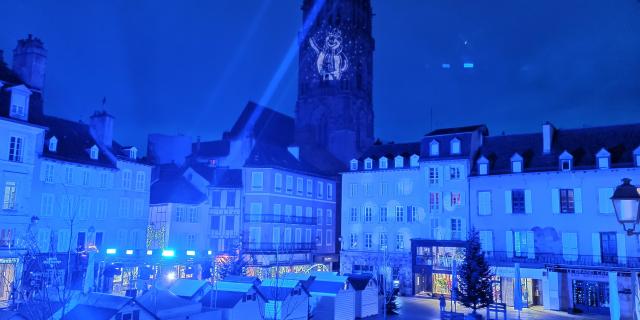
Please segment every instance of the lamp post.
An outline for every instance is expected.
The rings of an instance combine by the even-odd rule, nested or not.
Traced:
[[[618,221],[623,227],[628,236],[640,235],[640,232],[635,231],[636,226],[639,222],[639,212],[638,212],[640,201],[640,195],[637,188],[630,183],[632,179],[624,178],[621,185],[616,188],[612,197],[611,198]]]

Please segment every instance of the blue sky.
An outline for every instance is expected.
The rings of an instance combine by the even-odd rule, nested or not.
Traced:
[[[374,102],[376,136],[386,140],[415,141],[432,128],[486,123],[493,134],[537,131],[543,121],[550,121],[562,128],[637,122],[640,117],[640,2],[633,0],[602,1],[596,0],[531,1],[517,0],[472,1],[468,0],[373,0],[376,49],[374,56]],[[5,0],[0,3],[1,20],[0,46],[7,62],[17,40],[31,33],[43,40],[49,52],[45,93],[45,113],[85,121],[94,110],[101,108],[102,96],[107,98],[106,109],[116,117],[116,140],[145,148],[148,133],[185,134],[210,139],[217,138],[230,127],[248,100],[260,100],[284,58],[301,24],[300,1],[263,0],[111,1],[63,1]],[[293,59],[268,104],[275,109],[293,115],[297,87],[297,59]],[[463,61],[473,61],[475,69],[462,69]],[[451,64],[451,69],[441,69],[442,62]]]

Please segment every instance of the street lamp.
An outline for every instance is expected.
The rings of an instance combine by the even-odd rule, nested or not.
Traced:
[[[622,179],[623,183],[616,188],[612,197],[611,198],[618,222],[622,224],[623,228],[629,236],[640,234],[640,232],[636,232],[635,228],[639,221],[638,217],[639,213],[638,211],[640,202],[640,195],[637,188],[630,183],[631,179],[626,178]]]

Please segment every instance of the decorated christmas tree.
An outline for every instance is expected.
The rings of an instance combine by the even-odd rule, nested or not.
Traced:
[[[466,246],[466,253],[463,261],[458,270],[458,276],[459,280],[456,288],[454,288],[457,298],[464,306],[472,309],[475,316],[476,310],[486,307],[493,302],[492,285],[492,279],[493,275],[482,251],[478,233],[474,228],[470,231]]]

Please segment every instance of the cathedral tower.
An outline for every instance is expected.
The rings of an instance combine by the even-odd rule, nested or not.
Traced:
[[[299,62],[298,97],[296,109],[296,139],[302,150],[307,149],[324,148],[344,163],[357,156],[373,143],[372,73],[374,42],[372,35],[372,12],[370,0],[303,0],[303,26],[299,35]]]

